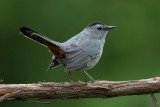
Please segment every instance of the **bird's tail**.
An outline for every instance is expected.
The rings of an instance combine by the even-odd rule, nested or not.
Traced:
[[[33,31],[33,30],[26,27],[21,27],[20,29],[20,33],[29,38],[45,46],[49,48],[52,53],[53,53],[55,57],[56,58],[52,60],[60,59],[64,59],[65,57],[65,53],[60,47],[60,45],[61,43],[54,41],[46,37],[41,34],[40,34],[37,32]],[[56,64],[55,63],[55,61],[53,66],[53,64],[53,62],[50,66],[50,68],[54,67],[55,64],[56,66],[58,64],[56,61]]]
[[[20,29],[20,33],[21,33],[25,36],[45,46],[47,46],[49,44],[53,44],[58,45],[59,43],[54,41],[50,39],[35,31],[33,31],[33,30],[26,27],[21,27]]]
[[[20,29],[20,33],[21,33],[25,36],[43,45],[49,48],[50,50],[56,57],[61,58],[65,57],[64,52],[60,47],[60,43],[52,40],[46,37],[41,34],[40,34],[37,32],[33,31],[33,30],[26,27],[21,27]]]

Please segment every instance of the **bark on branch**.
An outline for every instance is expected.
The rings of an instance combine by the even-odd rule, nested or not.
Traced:
[[[5,100],[25,100],[29,98],[51,99],[68,99],[87,98],[108,98],[120,96],[136,95],[147,94],[157,93],[160,92],[160,77],[157,77],[153,78],[140,80],[128,81],[115,81],[117,82],[111,81],[100,81],[88,83],[83,82],[71,83],[65,82],[61,83],[49,82],[45,82],[30,84],[0,84],[0,102],[4,101]]]

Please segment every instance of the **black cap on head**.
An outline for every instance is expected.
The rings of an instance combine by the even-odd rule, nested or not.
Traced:
[[[97,24],[104,25],[106,25],[104,23],[97,21],[91,23],[86,27],[91,27]]]

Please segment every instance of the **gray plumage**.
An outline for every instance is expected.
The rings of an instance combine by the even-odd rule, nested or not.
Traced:
[[[66,72],[71,71],[84,71],[89,69],[95,66],[98,62],[102,54],[103,48],[105,42],[105,38],[108,31],[109,30],[116,27],[112,26],[108,26],[101,22],[93,22],[90,24],[81,32],[67,41],[63,43],[60,43],[52,40],[28,28],[24,27],[20,28],[21,33],[30,38],[48,47],[53,54],[54,55],[53,60],[49,68],[50,69],[51,69],[61,64],[65,66],[66,66],[65,69]]]

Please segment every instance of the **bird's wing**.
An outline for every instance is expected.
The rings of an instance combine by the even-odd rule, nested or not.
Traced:
[[[99,51],[100,46],[98,42],[96,42],[93,40],[83,40],[79,43],[80,42],[75,42],[71,44],[69,44],[71,45],[66,47],[68,48],[64,49],[66,57],[66,61],[67,65],[65,69],[65,71],[71,71],[78,70],[83,67],[84,67],[85,65],[86,67],[89,62],[91,63],[93,59],[94,61],[95,57]]]

